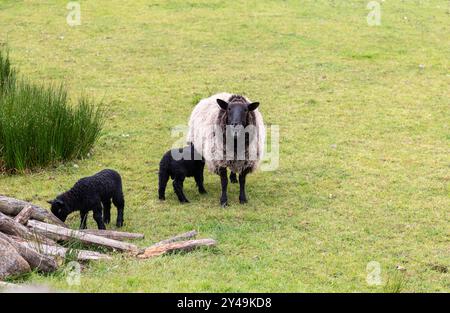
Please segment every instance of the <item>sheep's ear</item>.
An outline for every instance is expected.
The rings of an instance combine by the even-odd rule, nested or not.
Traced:
[[[52,200],[48,200],[47,203],[50,203],[48,204],[53,205],[54,201]]]
[[[250,103],[248,106],[248,110],[251,111],[256,110],[254,109],[258,108],[259,104],[259,102],[252,102],[254,103]]]
[[[226,101],[219,99],[217,99],[217,102],[220,107],[224,110],[227,110],[228,106],[228,103]]]

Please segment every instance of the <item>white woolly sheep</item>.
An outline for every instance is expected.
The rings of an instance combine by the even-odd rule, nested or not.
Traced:
[[[246,203],[245,180],[247,174],[257,169],[263,157],[265,134],[265,129],[261,113],[257,110],[259,103],[251,101],[243,96],[226,93],[220,93],[201,100],[194,109],[189,119],[189,130],[186,142],[194,144],[205,160],[208,169],[221,176],[222,193],[220,201],[222,206],[227,206],[227,186],[228,182],[227,167],[231,170],[230,181],[236,183],[236,173],[239,174],[240,192],[240,203]]]

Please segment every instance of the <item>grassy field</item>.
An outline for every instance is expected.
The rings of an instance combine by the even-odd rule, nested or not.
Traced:
[[[181,232],[197,229],[203,237],[214,237],[219,243],[217,248],[141,261],[118,255],[111,262],[91,263],[83,272],[80,285],[68,285],[62,273],[46,276],[32,274],[27,281],[46,284],[58,289],[88,292],[196,291],[229,292],[415,292],[450,291],[448,268],[450,257],[449,217],[450,199],[450,52],[449,1],[381,1],[381,26],[369,27],[366,20],[368,1],[185,1],[81,1],[81,26],[70,27],[66,21],[67,1],[0,1],[0,43],[9,46],[12,57],[22,72],[35,81],[66,81],[71,95],[77,96],[84,92],[106,103],[107,118],[102,135],[90,158],[23,175],[0,175],[0,193],[48,206],[45,201],[72,186],[76,180],[108,167],[120,171],[124,180],[126,204],[124,231],[144,232],[147,238],[137,244],[144,246]],[[171,137],[171,127],[187,123],[192,108],[199,99],[221,91],[243,93],[260,104],[266,123],[280,125],[280,166],[276,171],[255,173],[248,177],[248,205],[238,204],[238,186],[231,186],[229,208],[219,208],[220,178],[210,173],[205,174],[207,196],[198,196],[193,179],[186,182],[186,194],[192,203],[180,206],[170,187],[166,203],[157,200],[157,174],[159,159],[177,138]],[[366,267],[370,261],[380,262],[382,285],[368,285]],[[79,216],[75,214],[68,219],[71,226],[78,227]],[[96,225],[90,216],[89,226]]]

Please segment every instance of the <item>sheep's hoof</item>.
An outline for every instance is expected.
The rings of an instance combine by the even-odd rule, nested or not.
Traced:
[[[166,200],[165,197],[159,197],[159,200],[164,201]]]
[[[191,202],[187,199],[184,199],[179,202],[181,203],[189,203]]]
[[[199,193],[201,194],[205,194],[208,192],[204,189],[200,190],[199,189]]]
[[[246,204],[248,202],[247,199],[240,199],[240,203],[242,204]]]
[[[103,220],[104,224],[109,224],[110,223],[110,219],[105,219]]]
[[[221,205],[222,208],[226,208],[224,207],[228,206],[228,202],[226,201],[221,201],[220,205]]]
[[[119,228],[123,226],[123,221],[117,221],[116,223],[116,227],[120,227]]]

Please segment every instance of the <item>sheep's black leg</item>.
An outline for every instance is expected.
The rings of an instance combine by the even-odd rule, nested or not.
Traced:
[[[219,169],[219,174],[221,179],[222,195],[221,193],[220,203],[222,207],[228,206],[227,205],[227,187],[228,183],[227,170],[225,167],[223,167]]]
[[[110,199],[106,199],[102,201],[103,209],[103,220],[105,224],[109,224],[110,223],[111,213],[110,215],[111,207],[111,201]]]
[[[248,170],[244,170],[239,176],[240,192],[239,199],[241,204],[247,203],[247,199],[245,191],[246,175],[248,174]]]
[[[117,228],[118,227],[122,227],[124,222],[124,206],[125,202],[124,198],[123,193],[122,191],[119,192],[113,196],[112,200],[118,211],[116,223]]]
[[[93,216],[95,221],[96,221],[98,228],[99,229],[106,229],[105,225],[103,221],[102,212],[102,208],[100,200],[99,202],[94,205],[93,208]]]
[[[183,184],[185,177],[183,176],[179,177],[175,177],[174,181],[173,182],[173,187],[176,194],[178,198],[181,203],[187,203],[189,202],[185,195],[184,196],[183,188]]]
[[[230,182],[232,183],[236,183],[238,182],[236,174],[237,173],[231,172],[229,178],[230,176]]]
[[[81,220],[80,225],[80,229],[86,229],[87,227],[86,222],[87,224],[88,211],[80,211],[80,218]]]

